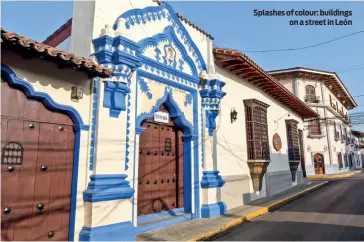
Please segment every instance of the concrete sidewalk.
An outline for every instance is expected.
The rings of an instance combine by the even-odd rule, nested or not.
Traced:
[[[297,199],[308,193],[318,189],[328,184],[328,181],[309,181],[305,183],[278,194],[257,200],[243,206],[229,210],[227,215],[217,217],[213,219],[196,219],[187,221],[164,228],[143,233],[137,236],[136,240],[141,241],[197,241],[207,239],[215,235],[225,231],[240,224],[272,211],[281,207],[284,205]]]
[[[343,178],[347,178],[352,176],[358,173],[360,173],[364,170],[352,170],[354,171],[350,171],[337,174],[323,174],[308,176],[306,177],[310,180],[325,180],[330,179]]]

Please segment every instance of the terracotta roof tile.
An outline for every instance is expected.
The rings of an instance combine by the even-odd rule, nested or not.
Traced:
[[[274,98],[279,102],[283,104],[300,115],[305,118],[314,118],[318,117],[318,114],[298,98],[295,96],[278,81],[274,77],[270,75],[265,71],[251,59],[247,56],[239,51],[231,49],[223,48],[214,48],[213,51],[215,57],[215,61],[217,65],[229,71],[238,76],[243,75],[251,75],[251,79],[247,81],[247,76],[242,78],[251,84],[256,86],[266,93]]]
[[[91,60],[83,57],[75,56],[74,54],[56,49],[56,48],[43,44],[31,39],[26,38],[15,33],[8,32],[1,28],[1,42],[3,47],[14,50],[24,53],[30,53],[35,56],[42,58],[62,64],[66,64],[75,69],[79,69],[90,74],[91,76],[108,77],[114,73],[109,69],[97,64]]]

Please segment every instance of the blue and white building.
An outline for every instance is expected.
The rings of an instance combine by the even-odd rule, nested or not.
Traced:
[[[76,174],[73,178],[73,197],[70,208],[69,240],[134,240],[140,233],[193,219],[210,218],[225,214],[228,210],[248,203],[253,200],[279,193],[305,181],[303,146],[304,119],[319,118],[314,111],[244,54],[237,51],[212,47],[213,37],[175,12],[169,4],[150,1],[96,1],[74,1],[74,17],[44,42],[66,52],[71,52],[80,58],[78,63],[87,63],[85,58],[91,58],[101,66],[112,71],[110,75],[101,75],[82,82],[85,98],[78,102],[70,102],[67,92],[73,89],[69,86],[59,91],[70,80],[53,78],[53,85],[38,85],[31,68],[33,60],[15,60],[10,54],[3,61],[16,75],[17,69],[28,84],[38,91],[48,93],[62,107],[71,107],[73,113],[82,113],[84,129],[80,142],[74,151]],[[77,87],[81,82],[74,81],[72,85]],[[45,84],[48,76],[43,74]]]

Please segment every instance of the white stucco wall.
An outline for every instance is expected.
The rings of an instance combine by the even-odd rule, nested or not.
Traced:
[[[346,128],[349,132],[350,128],[340,113],[333,109],[330,104],[330,97],[331,95],[333,105],[337,103],[340,111],[343,106],[343,110],[344,116],[347,112],[347,109],[339,99],[332,93],[330,89],[319,80],[314,80],[308,77],[302,78],[297,78],[298,96],[302,101],[305,101],[305,87],[308,85],[315,87],[316,96],[318,96],[320,101],[319,103],[306,103],[320,115],[323,120],[321,120],[321,125],[322,137],[316,137],[314,138],[309,136],[308,123],[304,123],[304,141],[305,145],[304,149],[306,160],[306,168],[308,175],[313,175],[314,173],[312,156],[316,153],[320,153],[324,155],[326,173],[335,173],[345,171],[345,166],[343,169],[339,169],[338,156],[337,152],[341,152],[345,156],[345,152],[349,152],[350,148],[346,143],[347,142],[341,143],[341,132],[339,140],[335,140],[334,121],[336,125],[337,131],[340,131],[340,124],[343,131],[343,135]],[[288,89],[292,91],[289,87],[293,85],[293,78],[287,77],[281,77],[280,82]],[[327,124],[323,119],[327,118]],[[331,157],[329,156],[331,151]]]
[[[303,129],[303,125],[301,117],[294,112],[271,97],[264,93],[254,86],[236,76],[229,73],[219,67],[215,67],[218,74],[222,81],[227,82],[223,89],[227,94],[223,99],[221,103],[221,110],[220,114],[217,118],[217,158],[218,162],[217,167],[223,177],[230,181],[235,183],[235,185],[228,182],[223,188],[222,196],[222,200],[227,203],[228,209],[242,204],[261,196],[265,196],[266,184],[264,179],[262,194],[254,194],[251,180],[246,178],[250,177],[249,170],[247,163],[247,153],[246,130],[244,100],[254,98],[267,104],[270,105],[267,110],[268,120],[268,134],[271,157],[271,161],[267,169],[267,174],[280,174],[270,179],[270,190],[274,191],[278,191],[292,186],[289,167],[286,128],[285,119],[293,119],[299,122],[298,129]],[[273,136],[276,132],[280,135],[282,142],[282,146],[281,151],[276,151],[273,147],[272,140]],[[231,123],[230,116],[231,109],[235,109],[238,113],[236,122]],[[276,183],[280,176],[284,180]],[[276,123],[277,119],[281,119]],[[238,182],[240,179],[240,187]],[[290,113],[289,117],[286,115]]]

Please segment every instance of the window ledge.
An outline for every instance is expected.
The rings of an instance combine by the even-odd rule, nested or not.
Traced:
[[[263,159],[264,160],[260,160],[256,159],[258,160],[248,160],[248,163],[266,163],[264,162],[268,163],[272,161],[271,160],[267,160]]]
[[[317,134],[310,134],[309,133],[308,138],[321,138],[325,137],[325,134],[315,135]]]
[[[298,160],[289,160],[290,163],[300,163],[300,161]]]

